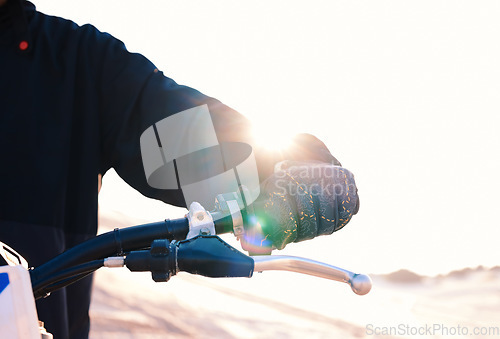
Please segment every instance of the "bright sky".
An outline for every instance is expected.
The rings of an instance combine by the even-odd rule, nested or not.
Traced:
[[[402,1],[398,0],[376,1],[191,1],[118,1],[34,0],[40,11],[74,20],[79,24],[90,23],[124,41],[129,50],[142,53],[168,76],[220,100],[251,118],[260,128],[284,135],[305,131],[320,136],[345,166],[355,173],[361,200],[361,209],[346,228],[333,235],[289,246],[282,252],[317,259],[360,272],[386,272],[404,267],[425,274],[435,274],[467,266],[499,264],[500,250],[499,190],[500,108],[500,20],[500,3],[496,1]],[[101,206],[139,217],[154,220],[181,215],[158,203],[147,200],[120,182],[114,173],[107,173],[100,199]]]

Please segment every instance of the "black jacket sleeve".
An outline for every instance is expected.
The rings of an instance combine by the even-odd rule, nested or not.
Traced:
[[[101,172],[105,173],[111,166],[130,185],[146,196],[179,206],[185,205],[181,190],[157,189],[148,186],[141,156],[140,141],[141,134],[155,123],[172,115],[199,106],[207,104],[219,142],[234,141],[250,143],[250,123],[247,118],[213,98],[209,97],[190,87],[179,85],[173,80],[167,77],[142,55],[128,52],[122,42],[106,34],[99,33],[94,42],[103,51],[99,54],[93,53],[96,63],[100,63],[100,73],[96,75],[99,84],[101,132]]]
[[[197,106],[207,105],[219,143],[228,142],[243,142],[253,146],[261,181],[272,172],[274,164],[278,161],[286,159],[299,160],[319,160],[331,163],[334,159],[324,144],[312,136],[295,138],[295,144],[290,151],[283,153],[270,153],[256,147],[256,142],[252,138],[250,121],[239,113],[216,100],[190,87],[179,85],[173,80],[167,77],[142,55],[128,52],[122,42],[106,34],[100,33],[95,42],[103,53],[93,53],[96,63],[100,63],[100,73],[96,75],[99,85],[101,128],[101,173],[105,173],[112,166],[126,182],[146,196],[179,206],[185,206],[183,195],[180,189],[156,189],[148,185],[141,157],[140,140],[141,134],[148,128],[159,121],[175,114]]]

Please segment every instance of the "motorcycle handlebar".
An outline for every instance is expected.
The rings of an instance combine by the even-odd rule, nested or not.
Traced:
[[[38,280],[46,279],[55,273],[70,267],[94,260],[101,259],[115,255],[120,255],[127,252],[144,248],[148,248],[155,239],[184,240],[188,234],[189,228],[189,223],[187,217],[176,219],[168,219],[163,221],[119,229],[101,234],[74,247],[57,256],[31,271],[31,280]],[[232,220],[231,215],[227,216],[214,218],[214,223],[217,234],[232,233]]]
[[[199,236],[185,240],[189,230],[189,221],[185,218],[171,220],[119,229],[99,235],[70,249],[38,267],[30,271],[32,283],[36,297],[41,297],[52,291],[79,279],[90,272],[82,271],[81,275],[76,275],[57,284],[47,285],[46,281],[51,282],[56,277],[66,278],[75,269],[86,269],[85,263],[103,259],[117,255],[122,257],[126,254],[124,262],[131,271],[152,271],[154,281],[166,281],[179,270],[209,277],[251,277],[254,271],[277,270],[292,271],[347,283],[357,295],[364,295],[371,290],[371,280],[367,275],[353,273],[340,268],[304,258],[285,256],[247,256],[233,248],[216,236]],[[215,218],[215,229],[218,234],[233,232],[232,216]]]
[[[119,229],[99,235],[72,248],[59,255],[31,271],[32,280],[41,280],[46,278],[61,270],[90,261],[107,257],[137,249],[149,247],[153,240],[162,238],[172,240],[185,238],[189,229],[187,218],[176,219]]]

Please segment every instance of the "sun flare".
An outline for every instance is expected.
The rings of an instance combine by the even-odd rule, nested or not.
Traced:
[[[274,126],[260,126],[257,128],[253,128],[252,132],[258,146],[268,149],[273,150],[279,150],[286,149],[291,143],[294,134],[288,131],[285,131],[274,128]]]

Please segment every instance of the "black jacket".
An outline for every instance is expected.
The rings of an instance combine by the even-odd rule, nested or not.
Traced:
[[[146,196],[179,206],[185,205],[181,190],[157,190],[147,184],[140,152],[140,136],[151,125],[171,115],[196,106],[208,105],[218,141],[242,141],[250,143],[249,122],[243,116],[219,102],[191,88],[179,85],[164,75],[153,64],[140,54],[129,53],[122,42],[90,25],[79,26],[70,21],[37,12],[31,3],[18,0],[9,0],[7,5],[0,9],[0,239],[20,252],[32,266],[37,266],[74,245],[95,235],[97,226],[97,177],[112,167],[129,184]],[[87,338],[89,328],[88,315],[91,280],[86,279],[37,303],[38,315],[55,338]],[[323,144],[315,139],[312,148],[297,149],[297,159],[317,159],[330,162],[334,159]],[[258,161],[261,178],[271,172],[273,164],[278,158],[268,154]]]
[[[220,140],[235,138],[245,140],[248,129],[248,121],[235,111],[191,88],[179,85],[165,76],[142,55],[129,53],[122,42],[90,25],[79,26],[70,21],[37,12],[32,4],[25,2],[25,18],[16,14],[16,2],[11,0],[0,12],[0,239],[22,253],[32,266],[37,266],[79,242],[95,235],[97,226],[97,177],[113,167],[126,182],[146,196],[179,206],[185,205],[180,190],[155,190],[147,184],[140,153],[139,136],[152,124],[168,116],[195,106],[207,104]],[[64,321],[64,308],[72,309],[76,303],[86,312],[88,308],[89,292],[81,290],[73,301],[68,291],[56,293],[41,303],[50,304],[45,312],[43,306],[38,305],[39,316],[56,338],[68,337],[68,326]],[[86,337],[85,328],[76,327],[70,337],[76,338],[75,330]],[[86,314],[77,316],[80,326],[83,318],[87,319]]]

